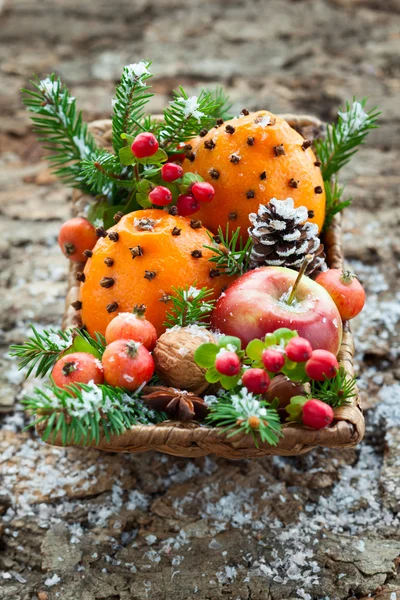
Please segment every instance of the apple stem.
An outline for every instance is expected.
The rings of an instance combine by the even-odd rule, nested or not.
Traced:
[[[291,305],[295,297],[296,292],[300,282],[309,264],[313,259],[313,255],[309,254],[307,254],[304,259],[297,277],[293,286],[289,297],[287,303],[289,305]]]

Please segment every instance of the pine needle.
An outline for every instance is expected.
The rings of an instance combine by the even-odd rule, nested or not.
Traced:
[[[231,234],[229,225],[227,223],[225,236],[221,227],[219,227],[217,237],[207,232],[213,245],[203,246],[211,251],[216,255],[208,259],[210,262],[214,263],[216,268],[225,274],[230,275],[240,275],[246,272],[249,268],[252,245],[252,240],[249,238],[245,244],[240,236],[240,226]]]
[[[170,328],[176,325],[182,327],[195,324],[199,326],[206,326],[210,315],[215,306],[215,300],[211,299],[214,291],[205,287],[200,289],[195,287],[196,281],[193,286],[186,286],[186,288],[172,288],[175,295],[170,295],[169,298],[173,305],[172,309],[166,313],[166,320],[163,325]]]
[[[33,129],[42,145],[48,152],[48,159],[54,172],[66,185],[78,188],[89,194],[91,189],[82,176],[82,161],[93,156],[97,148],[94,138],[88,133],[87,126],[83,121],[81,112],[77,112],[75,99],[60,79],[52,74],[42,81],[37,76],[30,82],[35,90],[23,89],[23,102],[27,109],[32,115]]]

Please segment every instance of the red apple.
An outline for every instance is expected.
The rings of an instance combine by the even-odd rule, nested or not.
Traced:
[[[266,334],[283,327],[298,331],[299,336],[309,341],[313,349],[325,349],[336,355],[339,351],[342,335],[342,322],[338,309],[327,291],[320,285],[304,275],[297,288],[294,301],[289,305],[287,301],[298,274],[295,270],[278,267],[262,267],[243,275],[234,282],[219,299],[211,319],[212,327],[222,333],[240,338],[244,347],[253,339],[258,338],[262,339]]]

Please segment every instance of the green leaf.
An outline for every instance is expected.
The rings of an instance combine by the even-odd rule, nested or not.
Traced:
[[[131,146],[135,139],[135,136],[130,135],[125,133],[121,133],[120,138],[126,141],[129,146]]]
[[[151,208],[153,205],[148,196],[148,194],[141,193],[137,193],[136,196],[137,203],[144,209]]]
[[[229,390],[233,389],[238,383],[241,377],[241,374],[234,376],[228,376],[224,375],[220,376],[220,380],[221,384],[224,388],[224,389]]]
[[[70,354],[76,352],[82,352],[91,354],[100,360],[101,360],[102,356],[88,341],[81,336],[77,335],[74,339],[72,345],[62,354],[65,355]]]
[[[302,410],[304,405],[308,400],[308,398],[304,396],[292,396],[290,403],[284,408],[288,414],[287,421],[301,421]]]
[[[188,190],[190,186],[197,182],[201,182],[205,180],[201,177],[201,176],[191,172],[186,172],[183,176],[180,183],[178,183],[178,187],[181,194],[185,194]]]
[[[137,162],[139,162],[134,155],[132,151],[130,146],[125,146],[121,148],[120,149],[118,153],[120,161],[123,165],[133,165]]]
[[[207,371],[205,375],[205,379],[210,383],[215,383],[219,381],[220,381],[221,375],[215,368],[216,367],[212,367],[207,370]]]
[[[154,165],[162,163],[167,161],[168,157],[167,153],[161,148],[159,148],[156,153],[149,157],[139,158],[135,157],[135,161],[141,164],[146,165],[151,164],[149,165]]]
[[[288,359],[286,359],[284,367],[280,370],[293,382],[303,383],[309,380],[305,370],[305,363],[295,363],[295,368],[287,368],[286,363]]]
[[[278,344],[278,342],[277,338],[274,333],[267,333],[264,339],[264,347],[267,348],[271,346],[274,346]]]
[[[246,352],[247,356],[253,360],[257,361],[261,360],[261,357],[263,352],[265,348],[265,346],[264,342],[258,339],[255,339],[250,342],[249,343],[246,348]]]
[[[241,341],[239,338],[232,336],[228,336],[224,335],[219,338],[218,343],[219,348],[228,348],[228,346],[233,346],[238,353],[241,349]]]
[[[215,363],[216,357],[220,349],[216,344],[210,343],[204,343],[196,349],[194,355],[194,359],[197,365],[203,368],[209,368],[214,367]]]
[[[278,345],[280,343],[279,342],[283,341],[285,346],[289,341],[291,339],[295,337],[298,337],[298,334],[296,330],[292,330],[287,328],[280,328],[274,331],[274,335],[277,340]]]

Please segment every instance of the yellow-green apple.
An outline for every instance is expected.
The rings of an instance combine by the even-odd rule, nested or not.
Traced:
[[[306,276],[302,277],[295,288],[294,298],[291,292],[300,275],[292,269],[277,267],[261,267],[239,277],[220,297],[211,318],[212,328],[223,333],[241,338],[243,348],[254,338],[263,338],[266,334],[283,327],[298,331],[299,336],[309,341],[313,349],[325,349],[336,355],[339,351],[342,335],[342,322],[338,309],[327,291],[320,285]]]

